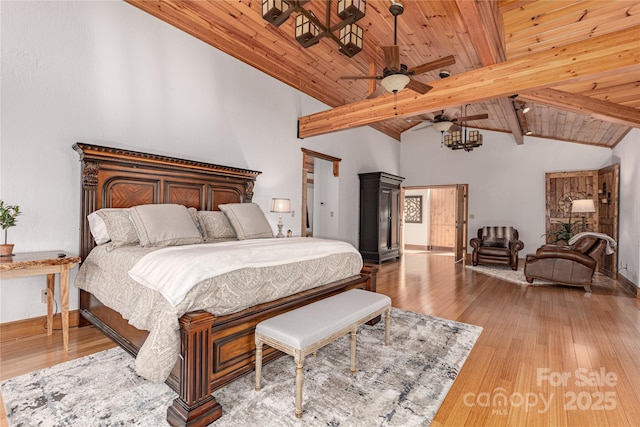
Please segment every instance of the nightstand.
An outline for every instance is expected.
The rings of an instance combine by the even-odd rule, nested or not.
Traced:
[[[80,257],[61,251],[47,251],[45,252],[32,252],[18,253],[10,257],[0,257],[0,278],[4,279],[25,277],[29,276],[46,275],[47,287],[47,334],[52,336],[53,320],[53,311],[55,287],[55,273],[59,274],[62,327],[64,350],[68,352],[68,339],[69,317],[68,313],[69,297],[69,271],[81,261]]]

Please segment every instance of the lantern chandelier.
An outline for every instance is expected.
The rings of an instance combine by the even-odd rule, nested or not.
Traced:
[[[447,130],[449,130],[449,134],[444,136],[444,125],[441,131],[443,135],[443,140],[444,146],[453,150],[463,149],[468,152],[473,150],[475,148],[482,146],[483,142],[483,136],[478,130],[467,130],[467,126],[463,124],[463,128],[456,127],[455,131],[452,128],[452,122],[440,122],[448,125]],[[464,106],[464,111],[461,110],[461,115],[466,117],[467,109],[467,105]],[[434,123],[434,128],[436,127]]]
[[[303,47],[307,48],[316,44],[324,37],[329,37],[338,44],[340,52],[351,58],[361,51],[363,46],[363,29],[354,23],[365,16],[365,0],[337,0],[337,13],[341,21],[331,26],[331,0],[325,1],[326,5],[325,24],[321,22],[312,11],[307,11],[303,6],[311,0],[262,0],[262,12],[263,18],[274,26],[278,27],[287,20],[290,15],[297,13],[295,20],[295,38]]]

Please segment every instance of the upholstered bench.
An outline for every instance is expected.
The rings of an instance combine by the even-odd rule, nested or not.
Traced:
[[[346,334],[351,333],[350,350],[352,374],[356,369],[356,334],[359,326],[384,313],[385,317],[385,345],[389,345],[391,299],[387,296],[358,289],[353,289],[282,314],[260,322],[255,328],[256,360],[256,391],[261,389],[262,349],[263,343],[294,357],[296,368],[296,417],[302,417],[302,392],[303,368],[305,357]]]

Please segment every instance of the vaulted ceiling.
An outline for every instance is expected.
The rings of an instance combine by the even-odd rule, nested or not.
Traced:
[[[294,19],[290,18],[277,28],[262,19],[262,0],[208,0],[189,1],[125,0],[139,8],[332,107],[327,111],[299,118],[299,136],[306,137],[368,125],[398,140],[403,131],[420,126],[442,113],[449,117],[460,117],[462,108],[467,105],[466,116],[488,114],[488,118],[466,122],[475,128],[512,133],[515,144],[526,143],[525,131],[529,130],[533,136],[613,148],[633,127],[640,128],[640,1],[564,0],[439,1],[404,0],[404,14],[398,16],[397,39],[400,50],[400,62],[410,68],[453,55],[456,63],[417,75],[414,79],[434,88],[423,95],[406,88],[395,96],[389,93],[367,100],[377,80],[340,79],[344,76],[380,74],[385,63],[383,47],[393,45],[393,17],[389,11],[390,1],[367,0],[365,17],[357,22],[364,30],[364,49],[352,58],[339,53],[337,44],[328,37],[310,48],[303,48],[294,38]],[[322,23],[325,19],[325,0],[312,0],[304,6],[314,12]],[[339,22],[333,0],[331,23]],[[438,76],[444,67],[452,76],[443,79]],[[531,108],[526,115],[518,108],[524,104]]]

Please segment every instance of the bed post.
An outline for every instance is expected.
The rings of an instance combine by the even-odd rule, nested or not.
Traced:
[[[90,213],[96,210],[96,205],[97,201],[96,194],[98,179],[99,164],[96,162],[85,160],[80,148],[76,145],[73,147],[81,154],[81,172],[82,176],[80,225],[80,255],[83,262],[95,244],[90,232],[87,217]],[[90,295],[83,291],[80,291],[80,310],[90,305]],[[84,316],[80,316],[78,326],[82,328],[91,324]]]
[[[211,332],[214,316],[201,310],[197,312],[188,313],[181,317],[180,322],[181,333],[180,376],[178,387],[178,396],[167,410],[167,421],[173,426],[205,426],[210,424],[222,415],[221,406],[212,394],[210,376],[212,371],[213,355]]]
[[[379,269],[376,265],[367,264],[362,267],[361,271],[361,275],[368,278],[366,284],[365,289],[376,293],[376,283],[377,273]]]

